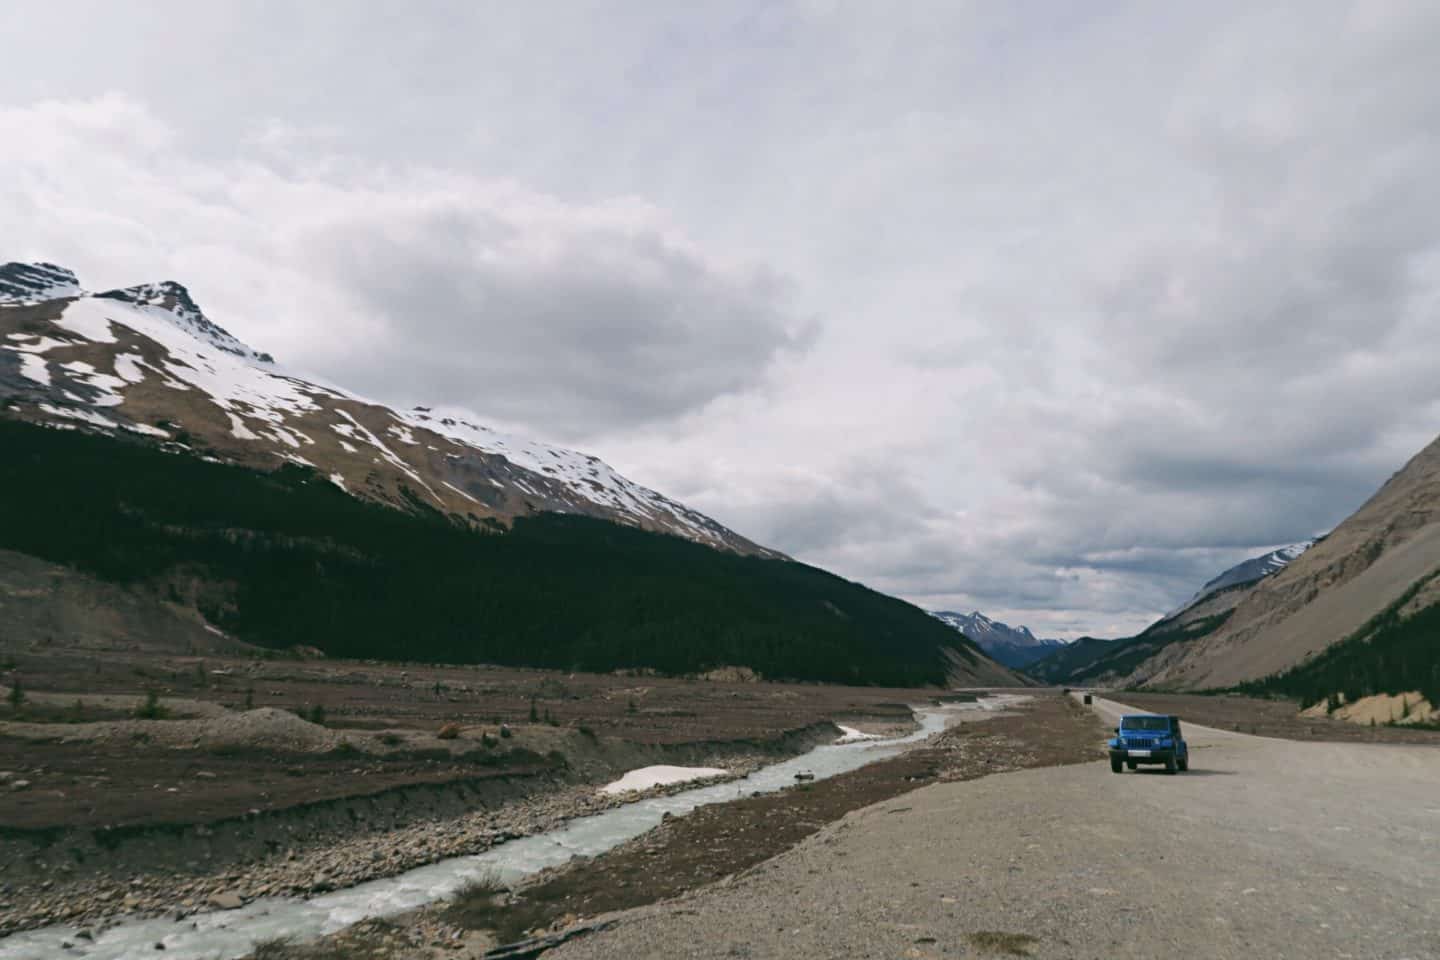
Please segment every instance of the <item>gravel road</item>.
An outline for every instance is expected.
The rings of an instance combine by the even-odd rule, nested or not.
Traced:
[[[1024,771],[928,787],[853,813],[788,853],[725,886],[714,885],[545,954],[558,960],[619,957],[882,958],[1027,955],[1039,958],[1440,958],[1440,749],[1429,747],[1282,741],[1190,726],[1192,772],[1170,777],[1157,769],[1114,776],[1105,762]],[[1097,698],[1096,707],[1110,727],[1121,706]]]

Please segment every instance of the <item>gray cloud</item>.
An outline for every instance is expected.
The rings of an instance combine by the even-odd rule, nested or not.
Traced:
[[[498,13],[463,4],[416,3],[398,20],[355,15],[347,4],[309,4],[278,29],[267,9],[239,3],[147,7],[25,3],[27,28],[68,38],[66,70],[42,44],[14,49],[0,138],[26,147],[0,156],[0,217],[21,246],[5,254],[68,262],[97,286],[176,276],[231,330],[296,365],[397,403],[453,402],[542,437],[564,438],[779,549],[929,606],[974,606],[1049,635],[1138,630],[1230,562],[1336,524],[1440,429],[1440,191],[1440,88],[1432,82],[1440,12],[1432,3],[1225,2],[1203,6],[705,4],[531,5]]]
[[[757,387],[779,353],[806,350],[814,330],[788,309],[784,280],[768,270],[726,268],[663,231],[648,211],[631,209],[489,208],[448,196],[416,214],[391,211],[336,220],[304,240],[330,278],[381,324],[379,335],[336,365],[356,386],[372,392],[477,408],[566,439],[673,417],[701,408],[717,397]]]

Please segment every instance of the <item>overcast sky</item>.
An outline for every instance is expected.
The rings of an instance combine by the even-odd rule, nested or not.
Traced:
[[[498,426],[580,448],[762,542],[929,608],[977,609],[1052,637],[1133,633],[1233,561],[1331,528],[1440,430],[1440,3],[1287,3],[725,2],[108,3],[11,0],[0,102],[0,259],[47,259],[73,267],[91,289],[169,278],[185,283],[213,319],[282,362],[394,404],[457,404]]]

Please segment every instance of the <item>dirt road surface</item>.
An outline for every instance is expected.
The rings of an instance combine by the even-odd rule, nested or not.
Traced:
[[[1440,958],[1440,750],[1432,747],[1283,741],[1191,726],[1186,731],[1193,748],[1191,772],[1169,777],[1158,769],[1113,776],[1105,762],[1025,771],[931,786],[856,812],[747,875],[657,907],[545,955],[559,960],[620,957],[875,958],[981,957],[1101,958]],[[1096,707],[1109,727],[1123,707],[1097,698]]]

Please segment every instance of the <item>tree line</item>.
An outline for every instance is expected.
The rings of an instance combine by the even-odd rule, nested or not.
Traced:
[[[78,568],[103,579],[196,605],[211,622],[245,641],[266,647],[314,646],[332,656],[551,667],[597,671],[640,666],[678,674],[742,664],[772,678],[908,686],[944,683],[946,646],[974,663],[974,645],[917,608],[802,563],[727,553],[683,539],[581,516],[543,514],[517,519],[507,532],[480,530],[434,511],[415,499],[409,512],[351,498],[310,468],[288,465],[272,473],[208,461],[130,440],[0,421],[0,546]]]

